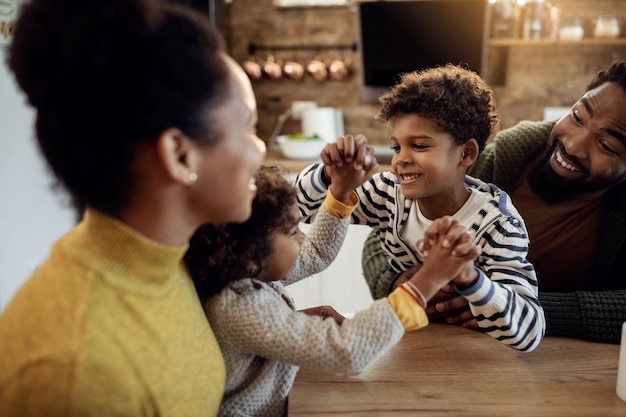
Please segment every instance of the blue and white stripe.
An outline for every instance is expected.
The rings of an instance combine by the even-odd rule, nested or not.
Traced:
[[[474,263],[481,276],[477,283],[468,289],[456,290],[470,302],[470,308],[480,327],[491,336],[506,345],[522,351],[531,351],[537,347],[545,332],[545,319],[543,310],[538,300],[537,280],[533,265],[527,260],[529,238],[523,221],[507,194],[495,186],[467,176],[465,186],[489,193],[491,197],[479,212],[470,228],[475,234],[475,243],[482,248],[482,253]],[[400,185],[392,172],[380,172],[355,191],[361,201],[351,216],[351,223],[369,225],[380,237],[382,246],[394,271],[401,272],[422,261],[421,255],[415,249],[414,242],[422,236],[417,236],[409,242],[402,238],[402,230],[416,201],[404,197]],[[323,164],[315,164],[304,169],[296,178],[297,197],[300,210],[305,222],[309,223],[325,199],[327,188],[322,179]]]

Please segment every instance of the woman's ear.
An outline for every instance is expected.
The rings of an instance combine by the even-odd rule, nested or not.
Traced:
[[[159,135],[156,145],[157,153],[165,171],[171,179],[182,184],[188,185],[194,182],[197,178],[194,160],[194,156],[196,149],[192,141],[181,131],[175,128],[171,128],[164,131]]]
[[[479,146],[476,140],[472,138],[462,145],[463,149],[462,149],[460,165],[466,168],[470,166],[477,158],[479,153]]]

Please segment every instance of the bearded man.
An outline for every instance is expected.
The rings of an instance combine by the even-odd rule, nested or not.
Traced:
[[[511,128],[500,131],[468,170],[468,174],[484,181],[493,183],[509,194],[525,221],[530,239],[529,259],[537,272],[539,298],[544,310],[547,324],[546,335],[570,337],[599,342],[620,343],[621,324],[626,320],[626,167],[626,62],[617,62],[598,74],[589,84],[584,94],[563,117],[556,121],[522,122]],[[414,273],[419,264],[399,275],[388,265],[378,237],[372,233],[365,242],[362,261],[364,275],[374,299],[383,297]],[[465,299],[457,295],[453,286],[445,286],[428,305],[427,312],[431,320],[440,320],[474,329],[478,328]]]

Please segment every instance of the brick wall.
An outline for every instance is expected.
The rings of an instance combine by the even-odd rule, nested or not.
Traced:
[[[387,143],[389,128],[374,120],[377,105],[361,101],[359,86],[359,51],[331,49],[333,45],[357,43],[357,15],[355,7],[320,7],[281,9],[273,7],[272,0],[233,0],[224,16],[227,24],[223,24],[231,55],[240,62],[249,58],[249,45],[327,45],[328,49],[318,50],[267,51],[262,49],[255,53],[254,59],[263,60],[271,53],[278,60],[294,59],[304,63],[313,58],[332,59],[336,57],[351,59],[352,74],[344,81],[317,81],[308,76],[301,81],[263,79],[253,82],[259,108],[258,135],[265,140],[269,138],[279,115],[289,108],[292,102],[298,100],[312,100],[323,106],[342,108],[346,133],[365,133],[372,143]],[[597,71],[617,59],[626,59],[626,45],[576,45],[544,46],[520,45],[505,47],[489,47],[487,80],[494,88],[503,129],[525,119],[542,119],[545,106],[570,106],[582,93],[587,83]],[[615,14],[626,17],[626,0],[561,0],[556,3],[563,9],[563,17],[578,15],[586,23],[587,35],[591,32],[591,18],[600,14]],[[294,133],[300,130],[299,121],[287,120],[282,133]],[[499,79],[490,79],[490,74],[497,74]]]

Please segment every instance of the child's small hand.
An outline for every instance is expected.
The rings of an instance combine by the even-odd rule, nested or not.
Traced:
[[[447,277],[448,280],[453,279],[458,283],[457,277],[465,284],[469,279],[474,278],[472,274],[477,272],[473,270],[473,262],[480,253],[480,247],[472,243],[472,235],[466,232],[464,227],[461,226],[462,234],[456,225],[452,234],[448,233],[445,239],[440,238],[427,252],[422,269],[434,270],[438,276]],[[451,236],[457,236],[455,241],[450,242]],[[441,287],[447,282],[443,281],[440,286]]]
[[[452,222],[452,225],[443,236],[438,237],[443,247],[447,247],[451,249],[450,256],[468,259],[461,267],[458,274],[453,279],[456,284],[461,287],[470,287],[478,278],[478,273],[474,267],[474,259],[480,255],[480,247],[473,243],[473,235],[463,227]]]
[[[319,316],[325,319],[330,317],[334,319],[337,324],[341,325],[345,317],[336,311],[333,307],[326,305],[322,306],[314,307],[301,310],[299,311],[308,315],[315,316]]]
[[[443,217],[436,219],[426,230],[423,238],[417,242],[417,249],[426,257],[430,249],[439,242],[442,242],[443,247],[450,248],[464,233],[468,233],[465,227],[460,224],[458,220],[454,219],[449,216],[443,216]],[[463,248],[459,248],[461,251]]]
[[[462,226],[456,221],[448,217],[445,217],[434,221],[424,239],[418,242],[418,248],[425,254],[423,266],[411,279],[412,283],[422,290],[423,295],[428,299],[436,294],[438,290],[451,280],[455,280],[458,285],[470,285],[477,277],[477,272],[473,268],[473,262],[480,253],[480,247],[472,243],[473,236]]]
[[[340,201],[346,204],[352,191],[370,179],[378,169],[378,164],[373,154],[373,149],[367,145],[367,139],[362,134],[355,137],[347,135],[339,138],[337,142],[326,145],[322,153],[322,159],[325,165],[324,171],[330,182],[330,190],[335,198]]]
[[[354,164],[355,169],[360,169],[364,167],[368,170],[373,158],[374,151],[372,147],[367,146],[367,138],[360,134],[355,137],[348,134],[338,138],[336,142],[326,144],[320,155],[322,160],[326,166],[335,166],[339,167],[345,165]]]
[[[378,169],[378,164],[374,156],[374,149],[367,145],[367,138],[360,134],[355,137],[351,135],[345,135],[338,138],[336,142],[326,144],[320,155],[326,167],[325,172],[329,178],[330,174],[327,167],[340,167],[352,164],[356,170],[364,169],[367,171],[374,171]]]

